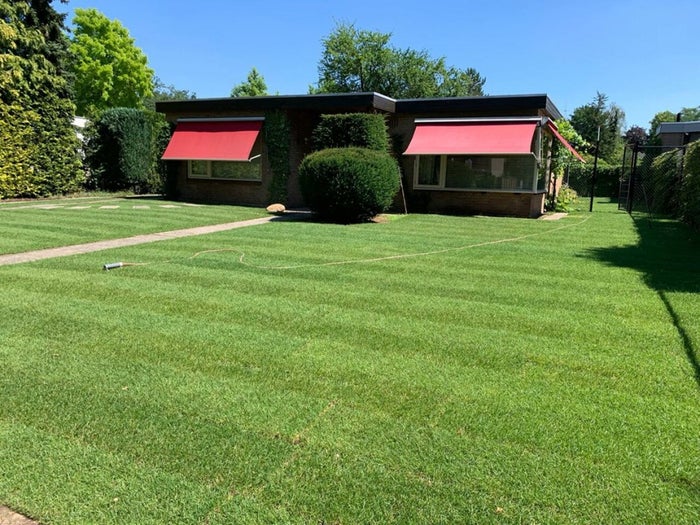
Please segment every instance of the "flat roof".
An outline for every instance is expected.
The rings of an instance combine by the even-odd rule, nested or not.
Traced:
[[[170,113],[197,111],[271,110],[278,109],[314,110],[327,111],[333,110],[374,109],[390,113],[395,111],[395,100],[379,93],[371,92],[356,93],[324,94],[290,95],[277,95],[254,97],[233,97],[183,100],[179,101],[164,101],[156,103],[156,111]]]
[[[700,121],[687,121],[685,122],[664,122],[660,123],[657,130],[657,134],[668,133],[693,133],[700,132]]]
[[[409,114],[426,113],[440,115],[447,115],[452,112],[470,112],[486,114],[496,112],[525,113],[542,109],[553,119],[560,119],[562,115],[546,94],[513,95],[437,98],[403,99],[397,100],[376,92],[290,95],[278,95],[255,97],[230,97],[156,102],[156,111],[166,113],[202,112],[251,111],[264,111],[278,109],[329,111],[347,111],[372,109],[393,114]]]

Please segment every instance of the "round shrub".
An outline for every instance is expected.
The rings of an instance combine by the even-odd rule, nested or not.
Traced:
[[[315,150],[319,150],[331,148],[351,147],[366,148],[389,153],[389,142],[385,117],[379,114],[365,113],[349,113],[347,114],[334,114],[322,115],[320,121],[313,131],[312,142]]]
[[[336,148],[322,150],[308,155],[302,162],[299,168],[300,186],[307,206],[326,219],[344,223],[366,220],[386,210],[391,204],[399,188],[399,169],[395,160],[387,153],[361,148]]]

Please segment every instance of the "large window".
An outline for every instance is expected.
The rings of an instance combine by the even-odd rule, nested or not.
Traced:
[[[457,190],[467,191],[482,190],[520,192],[534,192],[538,190],[537,183],[537,163],[534,155],[489,156],[479,155],[419,155],[415,157],[414,172],[414,184],[415,188]]]
[[[249,181],[260,181],[262,178],[260,147],[257,143],[253,150],[251,160],[245,161],[226,161],[192,160],[188,161],[188,176],[192,178]]]

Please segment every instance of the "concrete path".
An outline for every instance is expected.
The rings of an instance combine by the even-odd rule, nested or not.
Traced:
[[[171,231],[140,235],[124,238],[101,241],[33,251],[13,254],[0,255],[0,266],[18,264],[52,258],[82,254],[115,248],[125,247],[160,241],[207,234],[263,224],[273,221],[300,218],[301,213],[288,212],[283,215],[279,215],[234,222]]]
[[[14,512],[8,508],[0,505],[0,525],[38,525],[37,522],[23,516]]]

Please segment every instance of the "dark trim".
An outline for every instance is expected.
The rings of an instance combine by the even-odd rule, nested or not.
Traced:
[[[532,95],[520,95],[446,98],[420,99],[404,99],[396,101],[396,114],[420,114],[429,113],[433,114],[466,113],[480,114],[487,113],[509,113],[514,114],[525,113],[537,116],[538,110],[543,110],[554,119],[561,118],[561,114],[546,94],[536,94]]]
[[[378,93],[363,93],[324,94],[314,95],[293,95],[250,97],[237,97],[175,101],[164,101],[156,103],[156,111],[164,113],[246,111],[291,110],[312,110],[321,112],[328,111],[376,110],[389,113],[395,112],[395,100]]]
[[[546,94],[494,96],[412,99],[396,100],[376,92],[363,93],[318,94],[310,95],[283,95],[256,97],[215,98],[156,102],[156,111],[169,114],[207,112],[250,111],[293,110],[311,110],[320,113],[334,111],[361,111],[374,110],[390,114],[410,114],[459,115],[470,114],[476,116],[496,113],[505,114],[538,116],[541,110],[554,120],[563,117]]]

